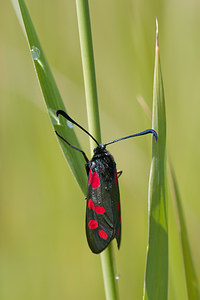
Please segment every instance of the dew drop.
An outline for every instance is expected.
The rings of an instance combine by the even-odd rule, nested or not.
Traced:
[[[36,61],[39,59],[40,55],[40,51],[37,47],[33,46],[31,48],[31,53],[33,60],[37,60]]]
[[[116,280],[119,280],[120,276],[118,273],[115,277]]]
[[[74,127],[73,123],[69,121],[67,121],[67,125],[70,129]]]

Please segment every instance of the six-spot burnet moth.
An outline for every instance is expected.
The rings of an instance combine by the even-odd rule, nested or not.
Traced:
[[[118,178],[122,171],[117,171],[115,161],[112,155],[106,150],[106,146],[113,143],[126,139],[151,133],[155,136],[155,141],[157,141],[157,133],[152,129],[148,129],[139,133],[120,138],[105,144],[99,144],[95,138],[86,130],[72,119],[63,110],[59,110],[56,112],[57,116],[61,115],[84,131],[96,142],[97,146],[94,150],[94,154],[91,160],[89,161],[84,151],[71,144],[56,131],[57,135],[72,148],[82,153],[86,162],[86,170],[88,177],[87,199],[86,216],[86,233],[89,246],[93,253],[100,253],[105,249],[114,238],[116,238],[118,247],[120,247],[121,235],[121,221],[120,200]]]

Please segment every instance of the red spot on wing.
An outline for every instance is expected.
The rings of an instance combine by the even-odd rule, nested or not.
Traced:
[[[98,222],[94,220],[90,220],[88,223],[88,227],[91,229],[96,229],[98,226]]]
[[[98,233],[101,238],[105,240],[109,237],[108,236],[107,233],[103,230],[99,230]]]
[[[91,169],[90,169],[88,181],[88,185],[92,184],[91,183],[92,171]]]
[[[100,180],[98,174],[95,172],[93,172],[91,180],[92,188],[96,189],[97,188],[100,186]]]
[[[93,199],[89,199],[88,204],[88,208],[94,210],[95,206],[93,201],[91,200]]]
[[[101,206],[95,206],[93,201],[91,200],[93,199],[89,199],[88,202],[88,208],[93,210],[98,214],[103,214],[105,212],[105,208]]]
[[[105,213],[105,208],[101,206],[95,206],[95,208],[94,209],[97,214],[101,214]]]
[[[120,200],[117,205],[117,209],[119,212],[120,206]]]
[[[117,174],[117,170],[115,168],[115,180],[117,186],[118,184],[118,179]]]

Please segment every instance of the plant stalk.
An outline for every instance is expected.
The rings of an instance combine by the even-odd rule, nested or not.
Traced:
[[[101,138],[100,125],[98,103],[96,81],[94,60],[91,29],[89,9],[88,0],[76,0],[77,15],[79,32],[82,62],[83,67],[83,71],[85,90],[88,121],[89,132],[96,138],[99,143],[101,143]],[[106,300],[117,300],[117,292],[115,276],[114,265],[114,259],[112,247],[110,244],[107,249],[100,254],[101,256],[102,269],[104,281]],[[92,139],[90,139],[91,154],[93,154],[93,150],[96,145]]]

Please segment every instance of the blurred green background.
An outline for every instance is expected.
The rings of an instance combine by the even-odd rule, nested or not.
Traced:
[[[0,214],[0,300],[42,299],[104,299],[103,281],[101,271],[100,257],[91,253],[86,242],[85,229],[85,200],[66,163],[54,135],[37,80],[26,41],[10,1],[1,2],[0,20],[0,84],[1,98],[0,139],[1,143]],[[185,1],[105,0],[101,1],[90,1],[90,7],[102,134],[102,141],[107,142],[152,126],[137,101],[137,96],[142,95],[151,108],[155,41],[155,19],[158,18],[160,38],[160,51],[166,99],[167,125],[167,145],[175,170],[180,188],[193,256],[198,278],[200,278],[200,243],[199,239],[200,213],[199,189],[200,151],[199,127],[200,95],[200,40],[199,36],[200,20],[200,4],[199,0]],[[109,147],[116,160],[118,168],[124,170],[120,179],[123,231],[121,248],[119,252],[114,241],[119,290],[122,299],[142,299],[142,295],[148,230],[147,196],[151,149],[151,137],[146,137],[119,143]],[[77,25],[75,1],[26,0],[27,5],[34,24],[66,106],[70,115],[87,128],[87,124],[82,69]],[[169,299],[187,300],[175,208],[169,192],[169,248],[170,254],[169,285]],[[77,130],[83,146],[89,156],[89,142],[87,136]]]

